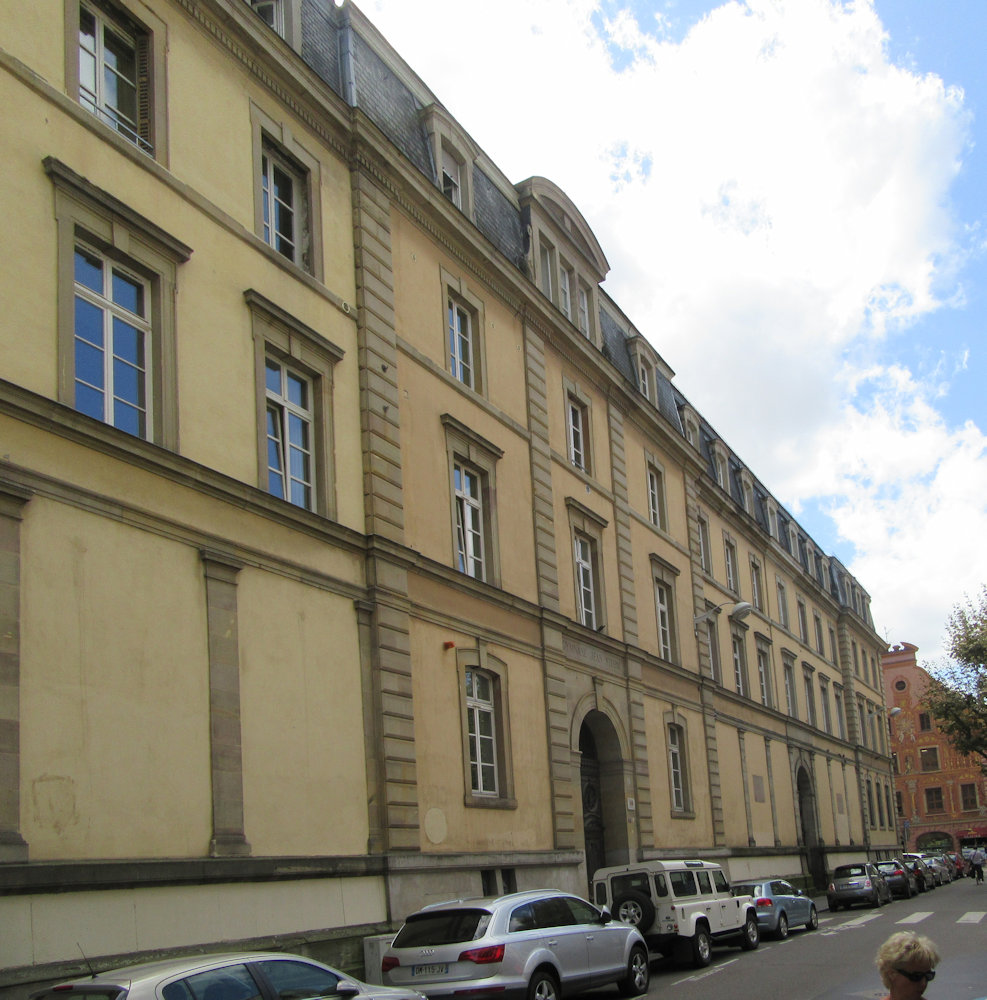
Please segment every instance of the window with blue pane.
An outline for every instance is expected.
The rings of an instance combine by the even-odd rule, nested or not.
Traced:
[[[271,494],[306,509],[315,509],[315,488],[313,472],[313,420],[312,385],[309,379],[295,371],[278,359],[269,356],[265,363],[266,396],[268,489]]]
[[[149,438],[149,342],[151,327],[149,311],[150,293],[148,282],[90,247],[76,246],[74,258],[75,295],[74,312],[74,405],[77,410],[141,438]]]

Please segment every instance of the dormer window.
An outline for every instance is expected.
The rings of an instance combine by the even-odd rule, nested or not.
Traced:
[[[564,264],[560,267],[559,280],[559,307],[564,316],[568,319],[572,320],[573,316],[572,305],[572,296],[573,276],[571,270]]]
[[[248,0],[252,8],[265,23],[279,35],[284,37],[284,23],[283,0]]]
[[[539,243],[539,278],[541,290],[550,301],[554,301],[554,282],[553,278],[554,266],[554,248],[542,237]]]
[[[643,360],[639,362],[639,387],[642,394],[647,398],[651,399],[651,386],[652,380],[650,368]]]
[[[461,165],[447,148],[443,147],[442,154],[441,182],[443,193],[456,207],[462,209],[462,198]]]
[[[587,288],[580,282],[577,293],[578,317],[578,326],[583,335],[590,339],[591,336],[589,302],[589,293]]]

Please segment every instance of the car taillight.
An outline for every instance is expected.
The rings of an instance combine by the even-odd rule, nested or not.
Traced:
[[[864,887],[868,889],[872,888],[872,882],[870,878],[866,878],[864,882]]]
[[[465,951],[460,954],[459,961],[468,961],[478,964],[489,964],[501,962],[504,958],[505,948],[504,944],[498,944]]]
[[[892,874],[895,876],[902,876],[906,873],[900,869],[896,869]]]
[[[773,902],[770,898],[762,897],[757,899],[755,905],[759,908],[770,908],[773,906]]]
[[[835,892],[835,885],[834,883],[830,883],[828,887],[828,891],[833,892]]]
[[[386,973],[392,969],[400,965],[399,959],[397,957],[385,955],[382,960],[381,967],[381,972]]]

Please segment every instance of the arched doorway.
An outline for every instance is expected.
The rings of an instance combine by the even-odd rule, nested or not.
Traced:
[[[595,710],[588,713],[579,730],[580,774],[587,880],[591,881],[594,872],[599,868],[629,862],[629,854],[624,781],[624,764],[616,731],[605,713]]]
[[[821,888],[827,884],[827,869],[824,849],[818,838],[818,830],[815,793],[806,767],[799,765],[796,775],[796,783],[802,839],[805,853],[807,870],[815,886]]]

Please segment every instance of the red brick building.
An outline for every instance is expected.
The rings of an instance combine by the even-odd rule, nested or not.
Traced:
[[[954,750],[923,703],[923,694],[930,675],[916,662],[917,646],[902,642],[881,656],[888,716],[890,746],[894,767],[899,834],[907,850],[953,850],[987,841],[987,781],[975,760]]]

